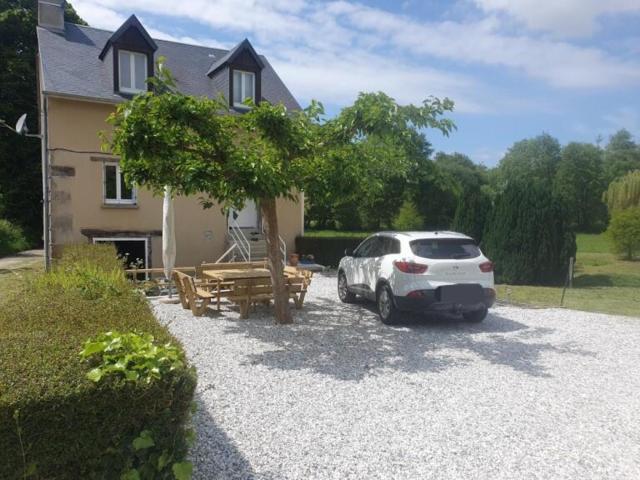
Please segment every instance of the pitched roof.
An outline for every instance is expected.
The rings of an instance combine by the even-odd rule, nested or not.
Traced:
[[[146,30],[142,25],[135,15],[132,14],[112,35],[105,44],[99,56],[102,61],[111,45],[116,42],[122,37],[124,33],[128,31],[132,27],[136,28],[139,33],[140,33],[153,51],[156,51],[158,47],[154,40],[151,38]]]
[[[229,51],[223,56],[213,62],[207,73],[207,75],[211,76],[224,66],[231,63],[239,54],[245,50],[248,50],[253,57],[254,57],[260,68],[264,68],[264,63],[251,45],[248,39],[245,39]]]
[[[113,61],[99,59],[102,50],[114,33],[108,31],[69,23],[65,23],[65,34],[59,34],[37,27],[39,53],[42,69],[43,92],[47,93],[117,103],[126,99],[113,90]],[[166,66],[171,70],[180,91],[186,94],[214,98],[221,94],[228,98],[229,92],[228,75],[214,75],[211,79],[207,74],[211,65],[229,54],[227,50],[192,45],[162,40],[154,40],[158,48],[154,55],[166,57]],[[282,103],[289,109],[300,109],[300,106],[264,56],[257,56],[265,64],[261,74],[262,98],[272,103]]]

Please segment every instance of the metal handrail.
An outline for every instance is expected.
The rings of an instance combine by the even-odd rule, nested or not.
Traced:
[[[238,249],[242,256],[245,261],[251,261],[251,245],[249,241],[246,237],[235,219],[233,219],[230,226],[229,233],[232,239],[238,247]]]
[[[231,253],[234,249],[238,248],[238,244],[236,243],[234,243],[231,247],[226,250],[214,263],[219,263]]]
[[[278,235],[280,246],[280,250],[283,256],[283,266],[285,266],[286,268],[287,262],[286,247],[286,243],[280,235]],[[264,222],[261,226],[261,228],[262,232],[267,243],[268,242],[269,242],[268,236],[264,235],[265,233]]]

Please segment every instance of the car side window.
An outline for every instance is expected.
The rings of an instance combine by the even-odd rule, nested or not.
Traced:
[[[363,242],[356,250],[354,253],[354,257],[359,258],[368,257],[374,241],[376,240],[376,237],[371,237]]]
[[[368,252],[367,257],[379,257],[384,255],[384,237],[374,237],[371,247]]]
[[[390,237],[384,237],[384,251],[383,255],[398,254],[400,253],[400,243],[397,239]]]

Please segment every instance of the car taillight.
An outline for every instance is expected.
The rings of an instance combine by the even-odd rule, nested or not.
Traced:
[[[426,272],[428,268],[428,265],[420,264],[411,262],[401,261],[395,261],[394,266],[399,270],[404,273],[416,274],[420,274]]]
[[[494,267],[493,263],[490,261],[486,262],[485,262],[479,265],[480,270],[485,273],[488,273],[493,271]]]
[[[410,291],[406,296],[409,298],[420,298],[424,297],[424,292],[421,290]]]

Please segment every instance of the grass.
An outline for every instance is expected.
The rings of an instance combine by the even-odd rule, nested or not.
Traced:
[[[22,278],[26,275],[43,270],[43,260],[39,257],[26,257],[19,263],[14,263],[6,268],[0,268],[0,304],[14,291],[21,285]]]
[[[628,261],[622,260],[611,252],[611,247],[608,237],[604,234],[578,234],[577,239],[578,250],[573,288],[566,290],[563,306],[572,309],[615,314],[640,316],[640,261]],[[550,307],[560,306],[562,295],[562,287],[515,286],[509,285],[497,285],[498,300],[530,305]]]
[[[331,237],[356,238],[364,238],[376,232],[354,231],[348,231],[326,230],[306,230],[304,234],[305,237],[318,237],[322,238]]]

